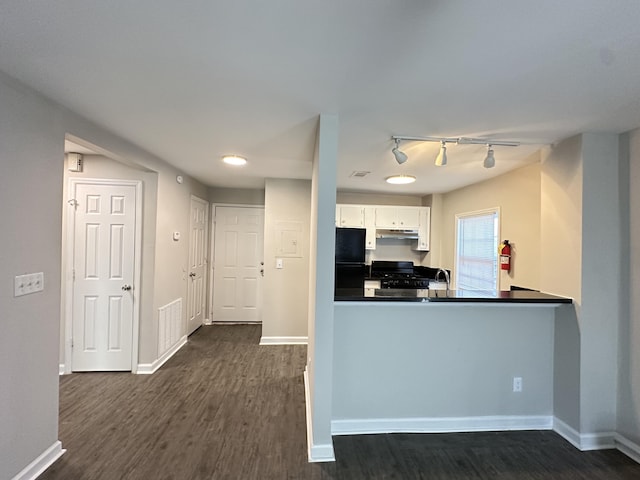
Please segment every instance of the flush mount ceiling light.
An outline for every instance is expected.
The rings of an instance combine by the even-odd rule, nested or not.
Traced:
[[[226,163],[230,165],[239,166],[245,165],[248,161],[243,157],[235,155],[227,155],[222,158],[224,163]]]
[[[408,184],[412,183],[416,181],[416,177],[415,176],[407,175],[395,175],[385,178],[386,182],[392,184]]]
[[[494,150],[492,149],[492,145],[487,145],[487,154],[483,162],[484,169],[485,168],[492,168],[496,165],[495,164]]]
[[[435,164],[437,166],[445,166],[447,163],[446,147],[446,143],[445,141],[441,141],[441,147],[439,152],[437,156],[436,155]]]
[[[408,157],[407,156],[404,152],[400,151],[399,148],[400,138],[394,138],[395,142],[395,146],[396,147],[392,148],[392,152],[398,164],[402,164],[407,161]]]
[[[440,150],[435,160],[435,166],[446,166],[447,160],[446,143],[454,143],[458,145],[469,145],[467,144],[487,145],[488,149],[487,155],[483,162],[484,168],[491,168],[495,166],[495,160],[493,148],[495,146],[517,147],[521,142],[494,139],[467,137],[430,137],[400,136],[396,135],[391,137],[395,142],[396,146],[392,151],[398,163],[404,163],[407,159],[407,155],[397,149],[400,141],[440,142],[441,146]],[[399,159],[397,154],[402,154]]]

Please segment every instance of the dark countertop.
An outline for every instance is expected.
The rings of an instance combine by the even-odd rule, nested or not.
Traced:
[[[444,290],[412,289],[376,289],[373,294],[367,294],[361,289],[337,289],[334,301],[374,301],[448,303],[502,303],[546,304],[573,303],[571,298],[557,296],[531,290],[496,291]]]

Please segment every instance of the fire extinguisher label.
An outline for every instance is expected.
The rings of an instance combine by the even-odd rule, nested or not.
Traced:
[[[509,256],[505,255],[502,255],[500,259],[501,264],[509,264]]]

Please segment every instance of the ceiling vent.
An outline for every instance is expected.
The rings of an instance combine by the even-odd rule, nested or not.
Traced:
[[[356,177],[361,178],[371,173],[370,171],[355,171],[349,176],[352,177]]]

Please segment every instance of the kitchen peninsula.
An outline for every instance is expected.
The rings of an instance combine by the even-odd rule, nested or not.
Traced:
[[[371,297],[361,292],[336,291],[334,306],[333,395],[332,435],[401,432],[420,433],[454,431],[544,430],[553,428],[553,403],[555,356],[554,330],[556,322],[575,323],[575,312],[571,299],[529,290],[486,292],[431,290],[410,291],[378,288]]]

